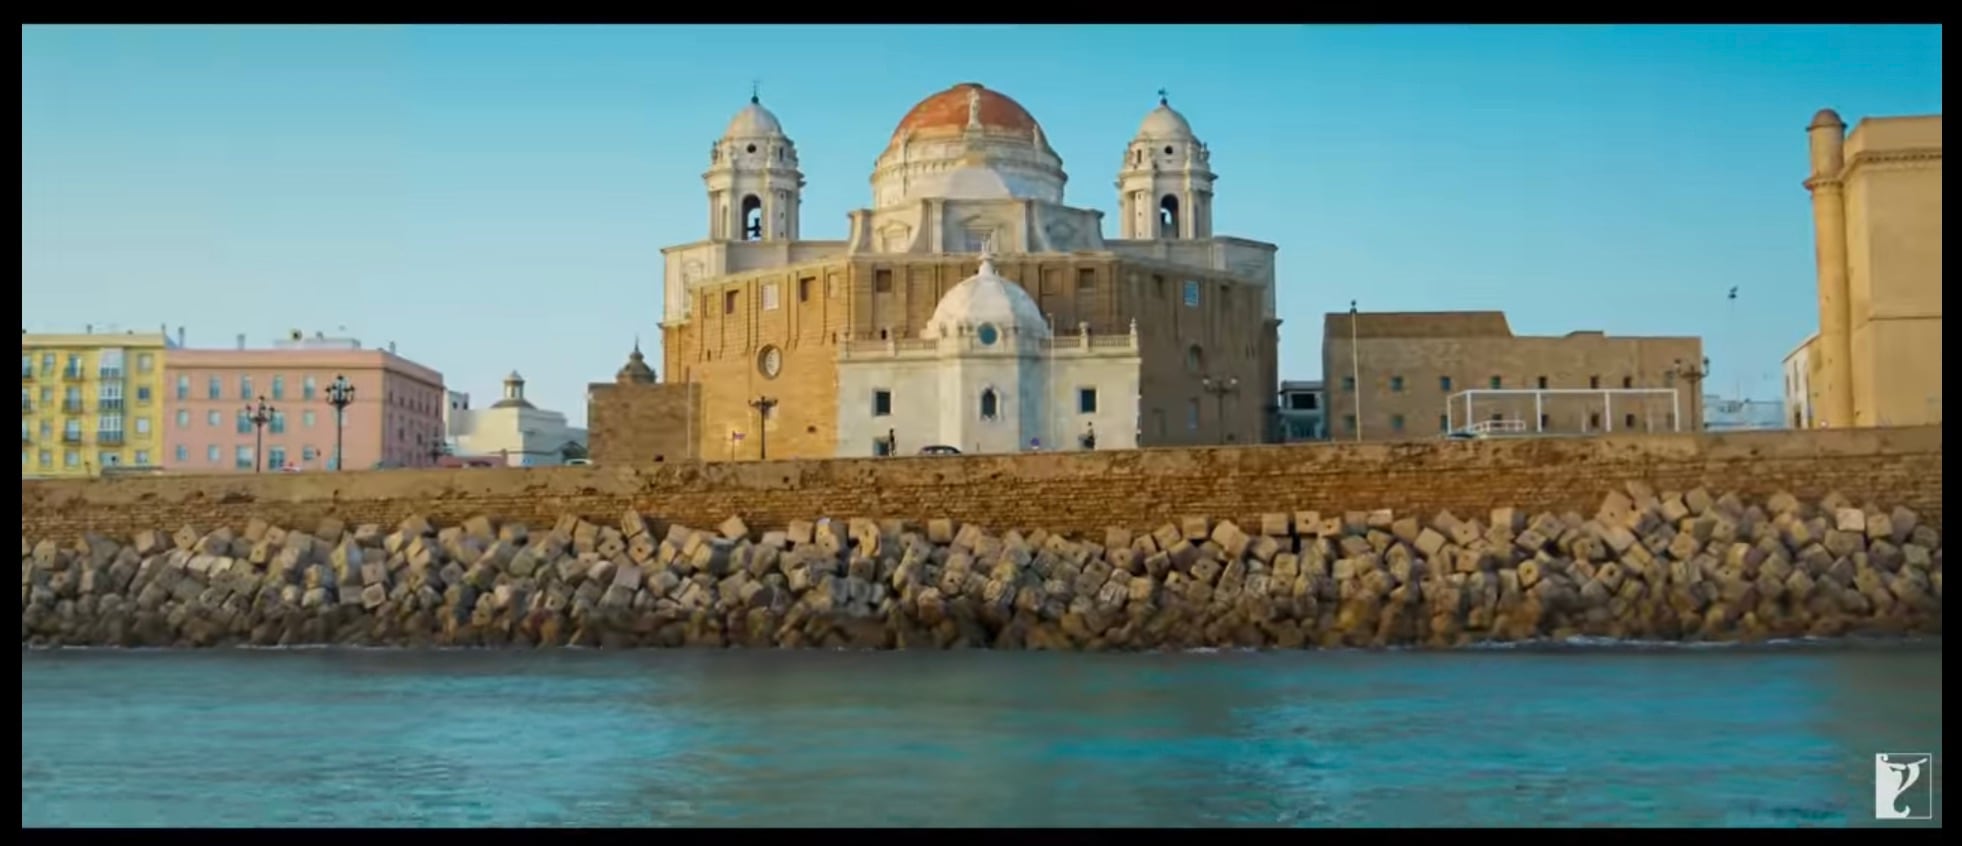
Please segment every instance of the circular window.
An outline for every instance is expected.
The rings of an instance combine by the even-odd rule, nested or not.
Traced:
[[[1174,147],[1169,145],[1164,148],[1164,154],[1168,155],[1172,155],[1174,152]],[[753,147],[752,150],[753,153]]]
[[[996,343],[999,338],[999,330],[992,324],[984,324],[977,330],[977,337],[981,344],[986,346],[990,346]]]
[[[780,374],[782,365],[782,354],[780,349],[774,346],[768,346],[760,350],[757,361],[758,370],[764,377],[774,379]]]
[[[753,154],[757,151],[757,147],[753,144],[746,145],[746,152]],[[1168,153],[1171,148],[1167,148]]]

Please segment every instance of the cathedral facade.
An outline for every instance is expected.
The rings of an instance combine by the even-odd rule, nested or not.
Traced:
[[[1269,441],[1276,382],[1275,245],[1213,233],[1214,178],[1207,147],[1162,97],[1124,149],[1116,177],[1119,238],[1104,237],[1103,212],[1066,204],[1064,167],[1037,121],[1014,99],[968,82],[926,98],[903,116],[873,168],[871,207],[850,212],[849,238],[839,242],[801,239],[803,176],[794,143],[778,118],[752,97],[708,153],[706,240],[664,248],[663,353],[667,382],[689,385],[688,453],[710,460],[908,454],[933,446],[987,452]]]

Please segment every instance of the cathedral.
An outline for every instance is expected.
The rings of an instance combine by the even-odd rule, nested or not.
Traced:
[[[1012,98],[978,84],[963,83],[925,98],[901,117],[871,174],[871,207],[850,212],[846,240],[805,240],[801,235],[803,175],[794,143],[777,117],[753,96],[710,147],[706,174],[707,238],[664,249],[663,361],[663,402],[688,406],[662,415],[664,435],[678,439],[665,455],[709,460],[914,454],[924,450],[975,453],[1269,441],[1277,375],[1274,244],[1215,234],[1210,150],[1162,96],[1124,148],[1116,175],[1118,238],[1105,238],[1102,211],[1066,204],[1064,167],[1035,118]],[[596,425],[594,459],[604,452]],[[654,387],[652,373],[632,379]]]

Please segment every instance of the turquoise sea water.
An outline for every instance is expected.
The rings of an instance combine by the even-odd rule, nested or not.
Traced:
[[[206,651],[202,652],[22,651],[22,826],[911,826],[1872,825],[1874,753],[1941,751],[1941,651],[1939,642],[1908,646],[1122,655],[1023,653]],[[1933,782],[1940,823],[1940,762]]]

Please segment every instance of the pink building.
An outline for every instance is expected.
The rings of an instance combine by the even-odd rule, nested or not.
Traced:
[[[328,401],[330,385],[343,375],[354,389],[353,402],[346,407],[341,439],[346,469],[435,466],[443,442],[446,395],[441,373],[385,350],[364,349],[353,339],[302,336],[298,331],[270,348],[246,349],[241,335],[238,349],[171,349],[164,359],[164,466],[172,470],[196,472],[252,472],[259,463],[256,439],[263,434],[263,469],[268,472],[335,469],[336,410]],[[262,432],[256,431],[250,414],[262,398],[272,413]]]

